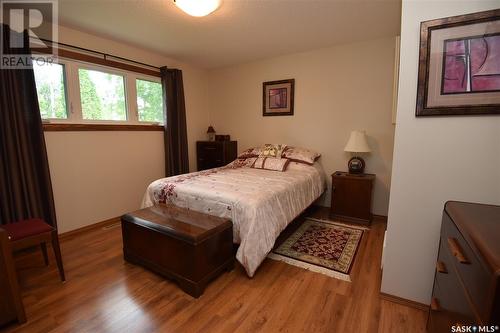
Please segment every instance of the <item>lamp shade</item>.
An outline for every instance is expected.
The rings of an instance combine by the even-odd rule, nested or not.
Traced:
[[[370,152],[371,150],[367,143],[366,136],[364,131],[355,130],[351,132],[350,137],[347,144],[344,149],[345,152],[353,152],[357,153],[366,152]]]

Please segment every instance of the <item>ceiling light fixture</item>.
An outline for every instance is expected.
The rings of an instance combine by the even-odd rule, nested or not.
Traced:
[[[174,0],[175,5],[186,13],[192,16],[199,17],[205,16],[215,11],[221,4],[223,0]]]

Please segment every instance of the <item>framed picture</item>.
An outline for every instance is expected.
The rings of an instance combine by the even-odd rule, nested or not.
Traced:
[[[288,79],[290,80],[271,81],[263,83],[263,116],[277,116],[294,115],[294,79]]]
[[[474,115],[485,114],[500,114],[500,9],[422,22],[421,29],[416,116]]]

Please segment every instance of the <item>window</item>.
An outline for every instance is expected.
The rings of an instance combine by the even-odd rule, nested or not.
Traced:
[[[88,124],[92,126],[96,124],[117,125],[159,125],[164,123],[162,85],[158,77],[90,63],[66,59],[59,59],[58,63],[38,65],[34,62],[33,66],[41,115],[45,122],[60,124]]]
[[[80,95],[83,119],[88,120],[106,120],[123,121],[127,120],[127,115],[125,103],[125,88],[123,76],[103,72],[95,70],[84,69],[80,68],[78,71],[79,73]]]
[[[40,110],[42,118],[49,119],[67,119],[68,117],[66,98],[65,84],[64,65],[60,64],[47,64],[39,65],[34,61],[33,66]]]
[[[138,120],[144,122],[156,122],[160,123],[163,122],[163,105],[162,88],[161,83],[155,82],[139,79],[137,79],[136,82],[137,100],[138,116]]]

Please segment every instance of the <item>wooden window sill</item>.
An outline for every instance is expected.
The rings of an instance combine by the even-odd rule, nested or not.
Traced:
[[[164,131],[164,125],[152,125],[130,124],[81,124],[43,123],[43,130],[46,131]]]

